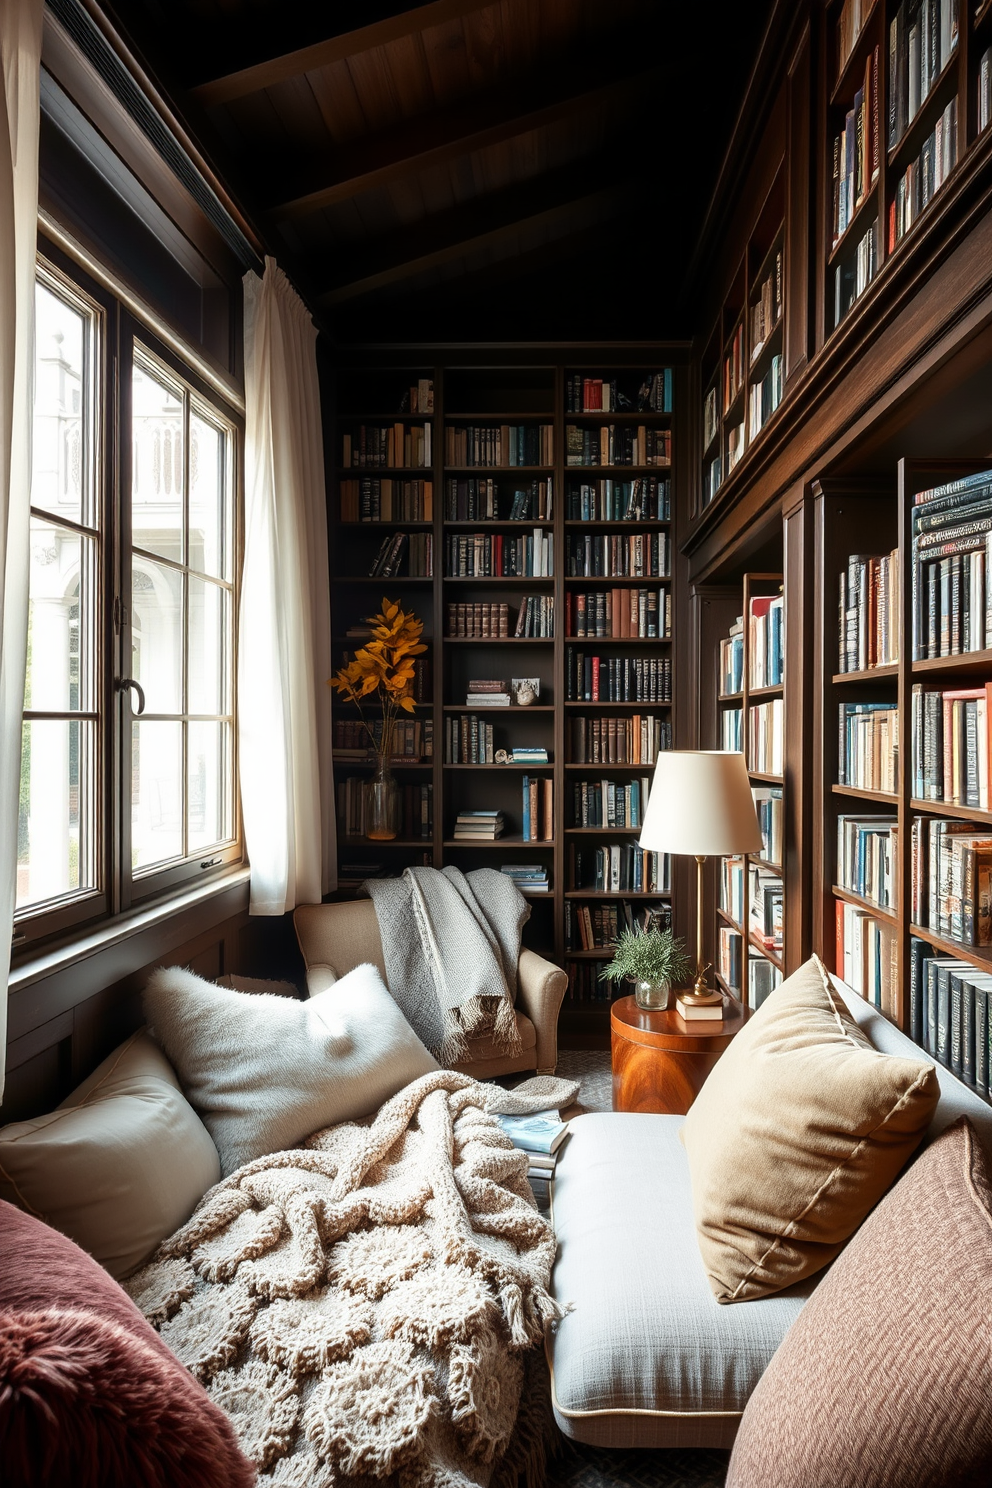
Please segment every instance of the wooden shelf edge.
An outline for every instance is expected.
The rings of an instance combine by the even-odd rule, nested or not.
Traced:
[[[925,815],[956,818],[973,821],[977,823],[992,826],[992,810],[981,808],[975,808],[944,801],[940,802],[911,798],[910,809]]]
[[[865,910],[873,916],[886,920],[894,925],[898,925],[898,917],[894,910],[882,906],[835,883],[832,887],[832,892],[835,897]]]
[[[835,783],[830,787],[833,794],[849,798],[868,800],[891,806],[895,808],[899,806],[900,796],[896,793],[891,793],[873,789],[852,787]]]

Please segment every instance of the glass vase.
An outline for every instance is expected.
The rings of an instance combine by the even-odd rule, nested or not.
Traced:
[[[665,979],[657,980],[636,980],[634,996],[637,1007],[646,1011],[660,1011],[665,1010],[669,1007],[671,991],[671,983]]]
[[[392,840],[398,836],[400,819],[400,800],[398,786],[386,755],[378,755],[373,776],[366,786],[366,837],[372,840]]]

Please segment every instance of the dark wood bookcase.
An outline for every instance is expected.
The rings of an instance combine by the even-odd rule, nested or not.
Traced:
[[[976,687],[992,679],[992,651],[985,650],[927,659],[914,658],[912,644],[912,517],[917,493],[990,467],[989,459],[900,459],[894,479],[876,476],[822,478],[812,486],[815,515],[819,654],[816,662],[822,701],[817,746],[821,785],[813,813],[823,821],[812,866],[814,945],[829,968],[844,976],[844,966],[838,963],[837,902],[851,904],[882,924],[892,956],[890,995],[881,987],[880,1010],[912,1035],[910,1012],[911,940],[916,939],[983,972],[992,971],[992,947],[963,944],[912,920],[913,821],[940,817],[975,824],[975,831],[992,830],[992,811],[942,801],[920,800],[913,795],[912,688],[920,682],[947,689]],[[838,671],[838,581],[847,564],[854,532],[861,554],[883,554],[898,548],[899,582],[897,615],[898,661],[866,670]],[[838,705],[845,702],[884,703],[898,710],[899,756],[895,791],[857,789],[838,783]],[[838,883],[837,817],[860,814],[891,816],[898,827],[892,903],[885,908]]]
[[[369,871],[394,873],[413,863],[471,868],[537,862],[547,871],[549,890],[533,893],[524,941],[567,968],[572,982],[562,1013],[562,1031],[577,1043],[602,1043],[608,1038],[611,991],[595,975],[613,952],[603,942],[583,949],[579,912],[615,910],[619,927],[649,906],[671,913],[672,891],[597,888],[591,865],[597,848],[635,847],[639,828],[582,824],[575,810],[576,785],[609,783],[622,788],[653,774],[653,762],[583,758],[575,743],[580,719],[608,745],[610,718],[623,736],[635,719],[672,737],[675,717],[676,544],[678,432],[686,385],[685,349],[660,346],[619,357],[596,352],[487,364],[368,355],[337,370],[331,453],[330,527],[333,655],[335,668],[362,642],[346,632],[378,607],[383,596],[398,600],[422,618],[430,662],[429,687],[414,716],[433,729],[432,755],[395,766],[400,786],[432,787],[430,827],[383,844],[348,834],[338,809],[339,894],[353,894]],[[468,536],[549,536],[553,572],[539,578],[453,573],[449,541]],[[632,590],[651,590],[672,615],[666,635],[576,636],[577,596],[608,595],[625,606]],[[343,438],[361,428],[396,423],[431,427],[430,468],[353,468],[342,465]],[[342,520],[342,482],[381,479],[431,481],[430,518],[369,520]],[[548,764],[457,764],[446,758],[447,724],[471,715],[493,728],[493,751],[529,745],[547,748]],[[475,464],[454,433],[544,426],[550,430],[539,464]],[[406,558],[394,579],[367,576],[383,540],[391,531],[432,536],[433,574],[410,577]],[[607,701],[608,665],[668,663],[664,697]],[[531,706],[469,707],[465,700],[469,680],[538,678],[540,695]],[[553,832],[550,840],[522,840],[522,778],[552,782]],[[510,635],[473,637],[450,634],[449,605],[508,606]],[[455,839],[457,812],[497,807],[505,815],[505,833],[492,843]],[[554,601],[554,635],[522,638],[513,635],[518,608],[527,595]],[[603,663],[599,698],[568,697],[577,652]],[[551,483],[551,514],[512,519],[514,494],[536,482]],[[451,482],[492,481],[481,519],[452,504]],[[665,543],[663,572],[600,573],[602,560],[637,562],[628,542],[623,560],[619,542],[640,537],[642,559],[655,564]],[[369,777],[371,764],[350,757],[335,759],[336,785]],[[427,414],[401,406],[421,379],[432,383],[433,411]],[[652,391],[658,407],[638,408],[641,387],[656,373],[663,375]],[[334,699],[334,723],[345,721],[355,712]],[[599,383],[606,383],[608,408],[587,405],[602,398]]]

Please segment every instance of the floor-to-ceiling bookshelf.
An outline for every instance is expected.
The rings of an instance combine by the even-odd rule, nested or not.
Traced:
[[[336,749],[340,893],[353,893],[369,873],[395,873],[414,863],[463,868],[541,865],[548,888],[525,890],[532,906],[524,940],[565,966],[571,976],[561,1032],[577,1043],[607,1041],[612,985],[598,980],[614,931],[652,911],[665,922],[673,906],[669,865],[642,855],[636,844],[656,751],[674,740],[677,559],[675,548],[677,429],[684,390],[684,350],[660,347],[628,359],[585,350],[579,357],[479,365],[380,358],[337,370],[330,522],[334,666],[362,643],[355,626],[388,595],[423,619],[429,664],[417,710],[420,753],[395,764],[396,779],[416,798],[405,829],[393,842],[371,842],[354,830],[360,787],[372,768],[355,750]],[[517,683],[530,679],[538,696],[528,706],[474,707],[466,702],[471,681]],[[468,840],[454,833],[459,812],[498,809],[506,825],[495,841]],[[392,579],[368,574],[386,539],[401,534],[407,537],[398,573]],[[426,464],[396,464],[399,438],[415,428]],[[365,456],[383,446],[393,465],[345,464],[345,436],[357,459],[363,427]],[[413,540],[431,538],[432,572],[410,572]],[[524,835],[524,781],[538,783],[530,835]],[[545,748],[548,762],[513,763],[513,748]],[[401,515],[398,491],[360,485],[382,479],[408,483]],[[335,739],[355,711],[334,701]],[[516,635],[518,614],[531,601],[530,635]],[[395,426],[391,443],[370,430]]]
[[[762,852],[721,859],[717,865],[716,978],[724,991],[756,1008],[781,979],[785,969],[784,860],[784,742],[785,720],[784,655],[785,618],[781,573],[753,572],[742,576],[740,617],[722,642],[716,659],[717,695],[717,748],[735,750],[744,754],[763,837]]]

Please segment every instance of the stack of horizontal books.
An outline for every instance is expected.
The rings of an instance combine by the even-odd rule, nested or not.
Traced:
[[[533,864],[507,864],[501,865],[500,871],[510,877],[521,893],[549,893],[549,883],[546,866],[540,863]]]
[[[539,1207],[546,1208],[550,1201],[550,1184],[554,1176],[558,1152],[568,1132],[568,1124],[562,1123],[558,1110],[549,1110],[526,1116],[498,1115],[497,1119],[504,1132],[518,1149],[526,1152],[528,1157],[528,1179]]]
[[[506,681],[499,679],[470,679],[466,696],[466,707],[510,707],[511,700]]]
[[[482,840],[495,841],[504,831],[504,819],[501,812],[496,809],[483,809],[481,810],[466,810],[459,813],[456,819],[454,834],[454,839]]]

